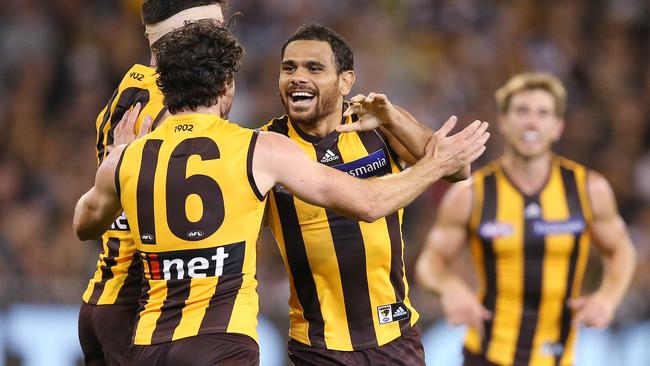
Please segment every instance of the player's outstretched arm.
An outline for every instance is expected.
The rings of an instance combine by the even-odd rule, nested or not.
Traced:
[[[599,289],[593,294],[570,300],[570,306],[577,311],[574,318],[574,323],[595,327],[606,327],[611,323],[616,309],[622,300],[631,282],[636,265],[636,254],[625,224],[618,211],[614,195],[610,185],[602,175],[589,171],[588,176],[588,189],[593,215],[592,231],[594,244],[602,256],[603,268],[603,277]]]
[[[431,138],[435,138],[438,134],[420,123],[406,110],[391,103],[386,95],[372,92],[367,95],[360,94],[352,98],[350,107],[345,111],[344,115],[358,114],[359,118],[358,122],[337,126],[337,132],[365,131],[379,128],[387,138],[391,147],[403,161],[409,164],[413,164],[424,155],[424,148]],[[453,174],[445,177],[446,180],[455,181],[466,179],[470,176],[470,165],[468,165]],[[446,123],[456,124],[456,116],[451,116]]]
[[[253,169],[256,183],[262,193],[266,193],[275,183],[280,183],[301,199],[307,202],[332,209],[343,215],[364,221],[374,221],[391,213],[407,205],[432,183],[447,173],[474,160],[483,153],[489,135],[486,131],[487,124],[475,123],[456,135],[442,138],[456,141],[454,149],[441,150],[431,141],[427,146],[425,155],[412,167],[400,173],[373,179],[365,180],[354,178],[344,173],[317,163],[308,158],[297,146],[286,137],[272,133],[260,133],[253,160]]]
[[[445,196],[438,210],[436,222],[429,234],[416,264],[416,274],[418,283],[428,290],[440,295],[442,308],[449,323],[453,325],[468,325],[474,327],[481,335],[483,331],[483,321],[490,318],[490,312],[483,307],[465,281],[452,270],[451,266],[467,243],[467,229],[471,214],[472,184],[468,181],[454,185]]]
[[[73,223],[73,228],[77,236],[81,240],[89,240],[99,238],[116,218],[121,208],[121,204],[115,186],[115,170],[122,153],[125,146],[121,145],[113,149],[113,150],[99,167],[95,179],[95,185],[78,200],[75,209]]]

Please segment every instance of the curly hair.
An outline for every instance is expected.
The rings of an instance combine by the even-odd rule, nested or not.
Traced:
[[[207,19],[190,23],[165,35],[156,47],[158,80],[157,84],[164,96],[164,102],[171,113],[187,110],[195,111],[200,106],[208,107],[214,105],[220,96],[224,95],[228,86],[233,80],[234,74],[239,70],[244,51],[235,37],[219,22]]]

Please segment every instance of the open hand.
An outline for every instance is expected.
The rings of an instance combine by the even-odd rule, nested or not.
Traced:
[[[431,158],[433,166],[437,166],[443,176],[450,176],[455,174],[465,168],[483,154],[486,148],[485,145],[490,136],[487,130],[489,126],[487,122],[475,121],[460,132],[451,136],[448,135],[454,127],[457,121],[457,117],[451,116],[435,135],[427,146],[427,153],[423,159]]]
[[[129,143],[136,139],[141,137],[147,134],[151,128],[152,120],[151,116],[144,116],[140,129],[136,136],[135,129],[135,124],[142,108],[140,103],[138,103],[131,109],[126,111],[114,130],[114,135],[113,144],[111,147]]]

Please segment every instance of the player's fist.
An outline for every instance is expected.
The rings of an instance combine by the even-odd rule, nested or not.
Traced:
[[[569,299],[568,305],[574,312],[573,323],[576,325],[584,325],[588,327],[604,328],[610,324],[613,319],[616,305],[609,298],[602,294],[598,293],[593,293],[595,294],[574,299]]]
[[[467,325],[477,330],[482,337],[484,333],[484,321],[490,319],[492,315],[478,300],[469,288],[463,284],[458,282],[454,282],[445,286],[441,294],[441,305],[448,322],[452,325]]]

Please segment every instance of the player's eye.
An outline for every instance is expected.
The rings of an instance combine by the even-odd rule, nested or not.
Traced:
[[[309,66],[309,71],[312,72],[319,72],[323,70],[323,68],[318,66],[311,66],[310,68]]]

